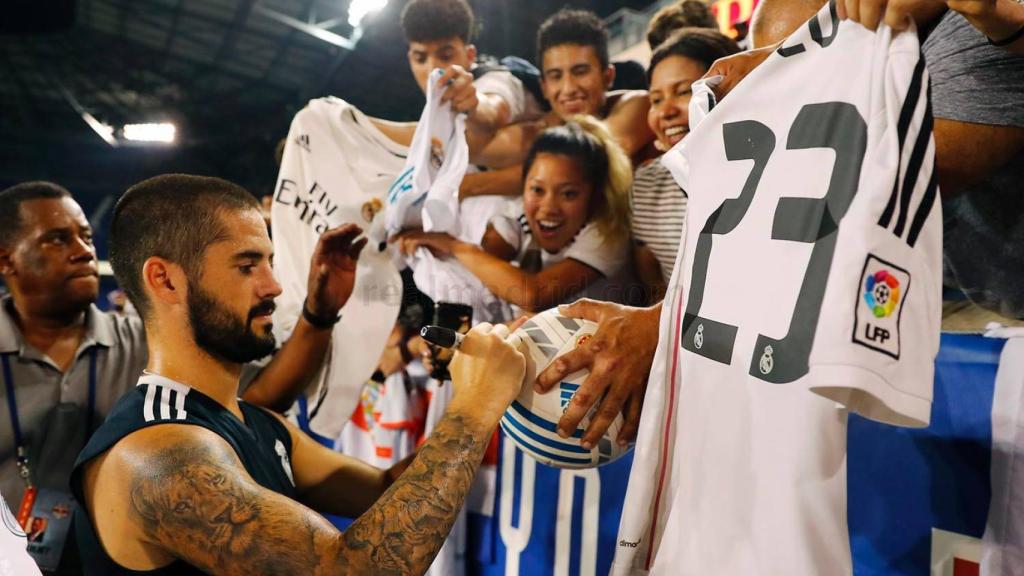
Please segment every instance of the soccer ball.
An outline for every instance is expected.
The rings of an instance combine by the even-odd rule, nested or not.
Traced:
[[[500,425],[507,437],[526,453],[542,463],[561,468],[590,468],[613,461],[629,451],[633,446],[622,447],[615,441],[623,423],[622,414],[618,415],[595,447],[589,451],[579,444],[597,405],[587,415],[568,439],[562,439],[556,432],[558,422],[575,393],[590,373],[584,369],[573,373],[544,395],[533,392],[532,382],[553,360],[585,343],[597,331],[597,324],[586,320],[574,319],[562,316],[556,308],[537,314],[516,331],[524,344],[523,351],[526,357],[526,382],[519,396],[514,400],[501,419]]]

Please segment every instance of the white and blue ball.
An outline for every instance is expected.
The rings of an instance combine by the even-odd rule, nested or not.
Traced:
[[[597,323],[563,316],[555,308],[537,314],[516,331],[524,344],[522,348],[527,360],[526,378],[524,388],[503,415],[500,425],[507,437],[526,453],[542,463],[561,468],[590,468],[613,461],[629,451],[633,446],[619,446],[616,439],[623,422],[621,414],[617,416],[604,435],[593,449],[587,450],[579,444],[597,405],[589,412],[569,438],[563,439],[556,434],[557,424],[571,400],[590,372],[583,370],[571,374],[546,394],[535,394],[531,383],[552,361],[586,342],[597,331]]]

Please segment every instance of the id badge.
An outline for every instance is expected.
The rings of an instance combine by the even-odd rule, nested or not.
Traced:
[[[58,569],[65,544],[71,527],[72,515],[75,506],[73,497],[69,493],[42,488],[38,488],[28,517],[22,525],[27,536],[27,551],[43,571],[54,571]]]

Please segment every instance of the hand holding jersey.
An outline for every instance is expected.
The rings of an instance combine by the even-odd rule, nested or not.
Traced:
[[[436,81],[437,85],[444,88],[441,103],[451,102],[452,108],[456,113],[466,113],[471,119],[479,106],[480,99],[473,81],[473,75],[461,66],[453,65],[448,67]]]
[[[851,564],[845,520],[845,408],[890,423],[920,426],[928,423],[934,358],[938,346],[941,238],[926,74],[915,33],[893,34],[887,27],[874,34],[859,26],[840,23],[831,4],[790,37],[721,102],[664,161],[690,196],[688,229],[662,313],[660,339],[651,374],[622,524],[614,573],[849,573]],[[758,289],[735,292],[755,281]]]

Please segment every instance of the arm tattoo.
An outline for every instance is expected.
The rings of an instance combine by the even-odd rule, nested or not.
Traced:
[[[403,475],[387,490],[377,503],[340,536],[320,515],[296,502],[258,486],[241,472],[241,465],[229,448],[194,439],[179,440],[155,451],[132,473],[130,506],[143,532],[172,554],[208,572],[222,574],[420,574],[426,571],[444,542],[458,514],[490,438],[471,427],[462,416],[450,414],[438,426]]]
[[[376,574],[421,574],[426,571],[443,544],[456,519],[491,436],[472,432],[472,428],[463,417],[449,413],[433,432],[412,463],[372,508],[360,517],[344,534],[345,545],[354,553],[349,555],[350,566],[373,566]]]
[[[289,500],[259,487],[240,473],[241,466],[226,447],[211,446],[197,440],[189,439],[170,444],[147,459],[142,470],[135,470],[131,483],[130,503],[143,531],[179,558],[210,573],[225,574],[283,574],[312,573],[316,564],[319,539],[332,536],[325,520],[298,504],[287,506]]]

